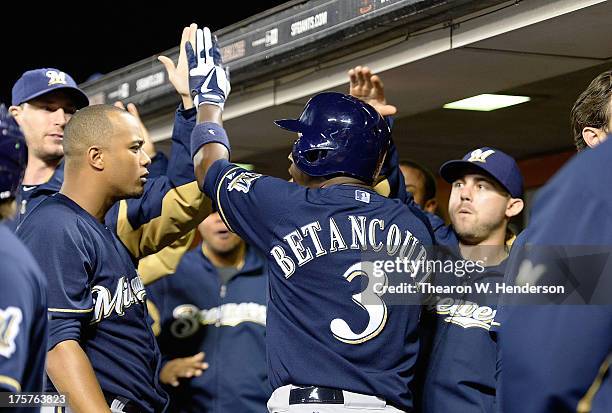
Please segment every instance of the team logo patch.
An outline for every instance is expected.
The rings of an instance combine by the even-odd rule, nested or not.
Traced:
[[[126,310],[134,304],[145,304],[146,291],[142,282],[139,276],[129,279],[124,276],[119,279],[114,294],[105,286],[97,285],[92,288],[92,292],[94,304],[94,317],[90,324],[98,323],[103,319],[110,317],[114,313],[120,316],[124,316]]]
[[[23,318],[21,308],[10,306],[4,310],[0,309],[0,355],[9,359],[16,349],[15,339],[18,335],[20,324]]]
[[[249,302],[247,303],[227,303],[220,306],[207,309],[199,309],[196,305],[186,304],[178,306],[173,310],[173,316],[174,320],[170,326],[170,330],[173,336],[179,338],[185,338],[191,336],[197,332],[201,326],[214,325],[217,327],[225,326],[234,327],[242,323],[249,322],[265,326],[266,324],[266,306],[258,303]]]
[[[468,301],[455,299],[448,297],[439,300],[435,306],[435,312],[439,315],[447,315],[443,321],[466,328],[482,328],[488,331],[493,326],[500,326],[501,323],[495,322],[496,310],[488,306],[481,306],[475,303]]]
[[[263,175],[251,172],[241,172],[236,177],[228,176],[228,179],[231,179],[228,185],[228,191],[236,190],[241,192],[248,193],[253,182],[257,179]]]
[[[539,264],[534,266],[530,260],[524,260],[520,265],[518,273],[515,284],[519,286],[526,285],[530,284],[535,285],[541,277],[546,271],[546,268],[544,264]]]
[[[469,159],[467,160],[470,162],[477,162],[486,163],[486,159],[491,155],[495,153],[495,151],[493,150],[488,150],[483,152],[482,149],[477,149],[473,151],[472,151]]]
[[[370,193],[366,192],[367,191],[356,190],[355,193],[355,198],[358,202],[359,201],[366,203],[370,203]]]
[[[48,86],[50,86],[58,84],[66,84],[66,76],[64,72],[60,72],[52,70],[46,71],[46,75],[49,79]]]

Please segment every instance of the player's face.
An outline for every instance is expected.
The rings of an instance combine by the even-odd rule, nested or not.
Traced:
[[[422,208],[424,208],[426,199],[425,198],[425,178],[420,170],[409,166],[400,165],[400,169],[403,175],[405,183],[406,191],[411,192],[413,196],[415,202]]]
[[[222,255],[230,253],[236,250],[241,244],[242,240],[235,233],[230,232],[219,216],[219,213],[216,212],[211,214],[200,224],[198,228],[210,251],[216,254]]]
[[[74,103],[68,94],[61,90],[56,90],[18,106],[11,107],[11,112],[22,129],[27,143],[29,155],[47,162],[57,161],[64,156],[62,144],[64,127],[76,110]]]
[[[141,135],[139,126],[136,119],[126,112],[118,115],[113,114],[113,121],[115,128],[115,133],[109,143],[109,155],[106,159],[107,165],[105,169],[108,174],[108,180],[113,188],[112,194],[120,198],[139,197],[143,193],[148,173],[147,167],[151,162],[151,160],[142,148],[144,141]]]
[[[479,243],[491,236],[494,231],[505,231],[505,223],[506,213],[509,207],[511,198],[492,178],[479,174],[468,174],[453,182],[449,203],[449,213],[454,229],[463,241],[475,244]]]

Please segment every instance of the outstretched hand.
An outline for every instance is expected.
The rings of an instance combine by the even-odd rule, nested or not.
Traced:
[[[158,60],[163,64],[166,70],[169,80],[181,97],[185,109],[193,108],[193,103],[190,92],[189,83],[189,78],[187,58],[185,49],[185,45],[189,40],[193,33],[194,37],[198,26],[193,22],[190,26],[184,27],[181,38],[179,49],[179,57],[176,66],[172,60],[166,56],[162,55],[158,56]]]
[[[370,69],[366,66],[357,66],[348,72],[350,83],[349,92],[351,96],[358,98],[371,105],[378,111],[381,116],[389,116],[397,113],[397,108],[392,105],[388,105],[385,98],[384,87],[383,83],[378,75],[373,75]]]

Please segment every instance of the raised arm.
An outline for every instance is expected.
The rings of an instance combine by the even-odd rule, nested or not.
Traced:
[[[198,29],[192,25],[189,40],[185,45],[185,49],[189,68],[189,84],[194,104],[198,112],[197,117],[197,124],[191,136],[191,151],[194,162],[194,171],[199,187],[203,188],[207,172],[214,162],[220,159],[229,159],[230,149],[229,141],[222,125],[222,114],[225,102],[231,90],[227,71],[222,65],[219,49],[215,39],[208,28]]]

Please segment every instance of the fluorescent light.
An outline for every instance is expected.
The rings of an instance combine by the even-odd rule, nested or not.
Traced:
[[[531,97],[524,96],[502,95],[496,94],[482,94],[446,104],[442,108],[449,109],[467,110],[478,111],[490,111],[523,103],[530,101]]]

